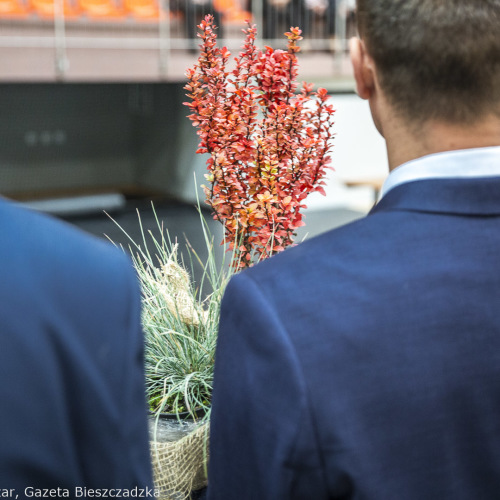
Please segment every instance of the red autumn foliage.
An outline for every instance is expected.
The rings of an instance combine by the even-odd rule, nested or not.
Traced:
[[[288,38],[287,50],[259,49],[255,46],[256,26],[250,24],[243,31],[246,35],[242,50],[235,59],[235,68],[230,72],[227,67],[230,54],[226,47],[218,48],[213,16],[207,15],[200,25],[201,51],[197,64],[187,71],[188,82],[185,87],[192,102],[185,103],[191,110],[189,117],[197,128],[200,139],[198,153],[208,153],[206,180],[210,185],[202,187],[215,218],[225,225],[225,239],[235,251],[234,262],[240,267],[247,267],[258,260],[271,256],[292,244],[297,228],[303,225],[301,209],[305,208],[303,201],[311,192],[318,191],[324,194],[325,169],[329,168],[333,136],[332,131],[334,110],[328,99],[327,91],[321,88],[314,92],[312,84],[304,84],[300,93],[296,93],[298,86],[297,42],[302,39],[300,28],[292,28],[284,35]]]

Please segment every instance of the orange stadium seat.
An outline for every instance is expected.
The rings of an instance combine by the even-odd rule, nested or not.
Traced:
[[[18,0],[0,0],[0,18],[23,18],[28,16],[30,12],[29,8]]]
[[[237,0],[213,0],[213,4],[215,9],[222,14],[223,18],[225,22],[252,20],[252,14],[242,9]]]
[[[55,15],[56,9],[55,4],[55,0],[31,0],[31,4],[34,10],[39,17],[47,19],[53,19]],[[80,13],[78,9],[73,6],[68,0],[64,0],[63,7],[63,11],[65,19],[70,19],[78,17]]]
[[[111,20],[119,20],[124,19],[126,12],[112,0],[79,0],[79,5],[85,15],[92,19]]]
[[[142,20],[157,20],[161,18],[164,18],[165,14],[159,7],[158,0],[124,0],[124,6],[127,12],[131,14],[135,18]]]

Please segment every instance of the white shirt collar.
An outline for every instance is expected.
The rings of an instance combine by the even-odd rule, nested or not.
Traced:
[[[428,155],[405,163],[395,168],[385,180],[380,193],[379,200],[391,189],[401,184],[412,181],[428,179],[451,178],[490,177],[500,176],[500,145],[495,147],[477,148],[444,152]]]

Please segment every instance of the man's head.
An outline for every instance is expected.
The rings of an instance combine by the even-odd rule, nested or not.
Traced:
[[[472,123],[491,112],[500,116],[500,0],[357,0],[358,31],[363,42],[361,48],[373,62],[377,81],[387,101],[399,116],[413,124],[420,124],[428,119],[448,123]],[[357,75],[366,76],[366,67],[356,67],[356,54],[353,61]]]

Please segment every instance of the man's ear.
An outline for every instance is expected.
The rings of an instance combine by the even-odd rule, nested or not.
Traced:
[[[353,68],[357,94],[363,99],[370,99],[373,93],[375,86],[374,64],[371,58],[368,54],[364,42],[360,39],[356,37],[349,40],[349,45],[351,61]]]

